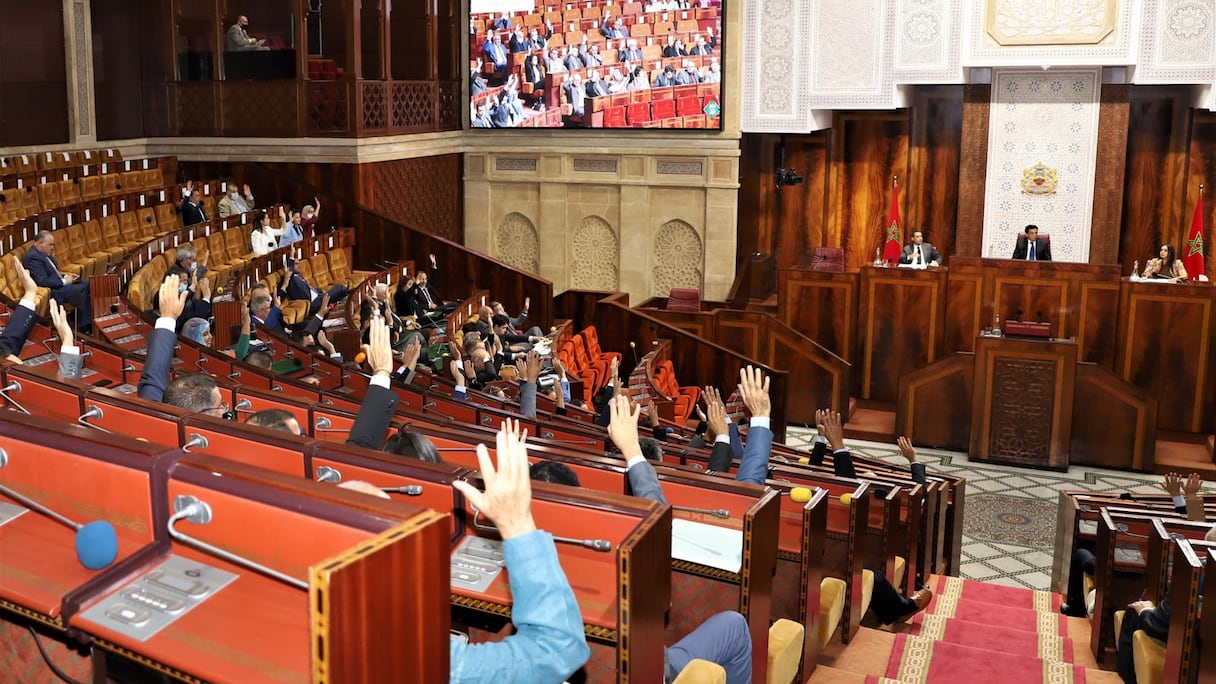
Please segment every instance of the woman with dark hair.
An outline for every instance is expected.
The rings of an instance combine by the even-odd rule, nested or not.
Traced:
[[[1188,275],[1182,261],[1176,258],[1175,249],[1171,244],[1163,244],[1160,249],[1159,258],[1150,260],[1143,273],[1144,278],[1168,279],[1177,282],[1187,281]]]
[[[650,83],[644,68],[641,66],[635,66],[629,76],[629,80],[626,88],[629,92],[640,90],[645,90],[650,88]]]
[[[523,74],[525,82],[529,83],[534,87],[534,92],[543,90],[545,75],[541,58],[538,53],[533,52],[525,58],[523,65]]]
[[[271,226],[268,214],[263,210],[259,210],[254,219],[254,226],[251,236],[251,246],[255,255],[260,256],[267,254],[277,248],[277,238],[285,233],[285,229],[276,229]]]
[[[400,429],[384,444],[381,450],[383,452],[431,463],[443,463],[442,459],[433,443],[426,436],[416,433],[410,432]]]

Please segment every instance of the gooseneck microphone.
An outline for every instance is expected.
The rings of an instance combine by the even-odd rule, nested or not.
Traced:
[[[698,513],[722,519],[727,519],[731,516],[728,509],[711,509],[674,505],[671,507],[675,510],[694,513]]]
[[[212,511],[207,503],[189,495],[180,495],[174,498],[173,506],[176,512],[167,521],[167,531],[174,540],[206,552],[240,566],[245,567],[303,590],[309,590],[308,583],[202,541],[177,530],[175,525],[182,520],[201,525],[209,524],[212,519]]]
[[[579,546],[599,552],[610,552],[612,549],[612,544],[608,540],[602,539],[586,539],[572,538],[552,535],[555,542],[570,544]]]
[[[99,570],[108,566],[116,560],[118,549],[117,537],[114,527],[107,521],[96,521],[85,524],[77,523],[13,490],[0,484],[0,492],[31,510],[38,512],[76,531],[75,549],[78,560],[88,570]]]
[[[397,493],[409,496],[420,496],[423,492],[423,487],[420,485],[405,485],[407,486],[391,487],[380,487],[381,491],[388,493]]]

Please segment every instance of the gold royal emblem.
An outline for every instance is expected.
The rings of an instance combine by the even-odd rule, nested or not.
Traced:
[[[1056,193],[1057,183],[1057,170],[1049,167],[1040,162],[1033,166],[1026,168],[1023,173],[1022,186],[1024,194],[1034,194],[1043,195]]]

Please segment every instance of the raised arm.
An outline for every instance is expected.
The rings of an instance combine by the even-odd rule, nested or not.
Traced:
[[[21,363],[20,354],[34,325],[36,316],[36,300],[38,285],[14,254],[11,258],[23,288],[23,296],[12,313],[9,320],[0,335],[0,354],[13,363]]]
[[[346,444],[379,450],[390,423],[397,403],[397,396],[390,388],[390,377],[392,369],[392,354],[388,328],[382,320],[375,319],[369,329],[369,344],[363,348],[373,373],[368,389]]]
[[[148,349],[145,363],[138,385],[138,397],[157,402],[162,401],[169,382],[170,370],[177,341],[176,328],[178,319],[183,311],[189,292],[180,289],[180,279],[178,275],[171,275],[163,280],[158,293],[159,315],[148,341]]]
[[[541,357],[536,351],[529,351],[520,367],[521,373],[521,378],[519,396],[520,412],[524,417],[533,418],[537,415],[537,382],[541,369]]]
[[[563,681],[584,664],[590,655],[577,602],[560,565],[552,537],[536,528],[530,509],[531,487],[525,442],[526,436],[519,433],[518,424],[507,420],[497,435],[497,468],[492,462],[484,445],[479,445],[477,452],[485,491],[481,492],[463,480],[452,483],[470,504],[493,521],[503,539],[503,548],[513,601],[512,612],[515,633],[496,643],[468,644],[453,639],[450,643],[450,684],[519,684]]]
[[[49,304],[49,312],[61,342],[60,354],[58,361],[58,375],[75,380],[81,380],[83,369],[83,357],[78,346],[74,344],[73,332],[62,307],[57,301],[51,300]]]
[[[842,420],[840,413],[827,409],[819,409],[817,413],[817,424],[823,426],[821,434],[826,438],[829,447],[833,453],[833,466],[835,475],[841,477],[856,478],[857,474],[851,459],[851,455],[844,442],[844,436]]]
[[[728,429],[726,409],[716,388],[707,385],[703,394],[706,398],[708,433],[712,435],[713,444],[707,470],[725,473],[729,473],[734,456],[732,451]]]
[[[912,444],[909,438],[905,436],[900,436],[897,441],[898,446],[902,456],[909,462],[911,476],[914,481],[923,485],[927,485],[926,471],[924,464],[918,461],[915,449]]]
[[[618,394],[609,401],[609,411],[610,419],[608,430],[611,439],[627,460],[628,475],[632,493],[636,497],[649,499],[667,505],[666,500],[654,468],[643,455],[638,434],[638,421],[641,408],[632,404],[627,397]]]
[[[748,438],[736,478],[737,480],[762,485],[767,475],[772,438],[771,423],[771,403],[769,395],[770,379],[758,368],[750,366],[740,369],[740,380],[739,389],[744,402],[751,414]]]

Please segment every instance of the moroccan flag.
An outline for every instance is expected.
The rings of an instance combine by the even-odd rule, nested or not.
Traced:
[[[1201,193],[1196,205],[1190,232],[1183,250],[1183,264],[1190,280],[1197,280],[1205,271],[1202,204],[1202,195]]]
[[[887,262],[895,262],[900,258],[902,251],[902,242],[898,202],[899,190],[898,185],[894,185],[890,214],[889,226],[886,231],[882,259]]]

